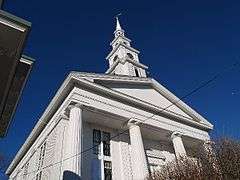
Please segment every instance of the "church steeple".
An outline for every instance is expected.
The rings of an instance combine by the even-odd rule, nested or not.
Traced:
[[[108,55],[106,58],[109,62],[109,68],[106,73],[109,74],[121,75],[130,76],[142,77],[146,77],[146,71],[145,71],[148,67],[144,65],[139,62],[138,54],[140,53],[139,51],[131,47],[131,40],[126,37],[125,36],[124,31],[121,26],[118,17],[116,17],[116,29],[114,32],[115,37],[113,41],[109,44],[112,46],[112,50]]]
[[[121,27],[118,17],[116,17],[116,28],[115,33],[114,31],[115,37],[116,37],[120,35],[124,36],[124,31]]]

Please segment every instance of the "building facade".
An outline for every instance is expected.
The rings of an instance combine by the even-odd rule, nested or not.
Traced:
[[[208,132],[214,127],[209,122],[155,80],[147,76],[146,71],[148,67],[139,61],[139,51],[131,47],[131,40],[127,38],[117,18],[117,23],[113,41],[111,42],[112,50],[106,58],[109,63],[109,69],[103,74],[75,72],[71,72],[65,80],[12,162],[6,172],[12,180],[29,180],[33,179],[40,180],[78,179],[107,180],[142,180],[155,170],[161,169],[167,163],[181,155],[193,156],[193,152],[206,140],[210,140]]]
[[[0,138],[6,136],[8,129],[15,112],[17,105],[26,82],[34,61],[32,58],[23,55],[23,50],[31,27],[31,23],[4,11],[1,8],[3,1],[0,0],[0,83]]]

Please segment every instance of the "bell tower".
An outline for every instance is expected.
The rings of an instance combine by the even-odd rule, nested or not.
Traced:
[[[106,58],[109,62],[109,68],[106,72],[106,74],[125,75],[125,76],[146,77],[146,70],[148,67],[139,62],[139,58],[138,55],[140,52],[132,47],[131,46],[131,40],[126,37],[125,38],[125,33],[120,24],[119,19],[120,18],[116,17],[116,29],[114,32],[115,39],[109,44],[112,46],[112,50],[108,55]]]

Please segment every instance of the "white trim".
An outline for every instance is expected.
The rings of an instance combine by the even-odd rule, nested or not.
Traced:
[[[26,30],[26,28],[20,26],[8,21],[5,19],[0,17],[0,23],[1,23],[8,26],[13,28],[22,32],[25,32]]]
[[[185,119],[189,123],[193,123],[196,125],[201,125],[207,128],[212,129],[213,127],[214,126],[196,112],[182,101],[174,95],[168,90],[153,79],[150,79],[150,84],[151,84],[154,89],[154,86],[156,90],[161,94],[167,98],[170,102],[175,103],[176,103],[176,106],[198,121],[194,121],[190,120],[190,121],[185,118],[177,116],[179,118],[183,120]],[[126,100],[130,100],[131,102],[135,102],[139,104],[148,104],[148,108],[149,106],[158,111],[161,110],[161,107],[157,107],[153,105],[146,102],[142,102],[134,97],[128,96],[119,92],[102,86],[98,84],[87,81],[84,79],[77,79],[80,81],[85,84],[85,83],[92,86],[97,89],[102,91],[106,93],[110,93],[112,95],[116,95]],[[161,112],[164,113],[168,113],[165,115],[171,115],[171,111],[167,110]],[[148,78],[144,78],[145,80],[147,79],[149,80]],[[133,81],[135,78],[132,78]],[[132,82],[135,83],[134,81]]]
[[[127,62],[129,62],[140,68],[144,69],[148,69],[148,66],[145,65],[141,63],[130,59],[131,58],[126,58],[125,60],[121,60],[118,58],[112,65],[105,73],[108,74],[112,73],[115,69],[116,67],[119,63],[124,64]]]
[[[170,101],[173,102],[171,103],[178,102],[175,105],[195,119],[199,119],[201,123],[202,122],[208,126],[209,126],[209,129],[213,129],[213,125],[209,122],[203,117],[189,106],[182,101],[182,100],[177,97],[167,89],[159,83],[156,80],[152,79],[153,84],[156,89],[162,94]]]
[[[122,43],[119,43],[108,55],[106,58],[107,60],[111,57],[109,56],[112,56],[114,52],[116,52],[117,49],[121,46],[125,47],[125,48],[130,50],[138,54],[141,52],[133,48]]]
[[[120,37],[129,42],[130,44],[131,40],[124,36],[121,35],[114,38],[114,40],[110,43],[111,47],[119,37]]]
[[[20,62],[30,65],[34,64],[32,63],[34,62],[30,60],[23,57],[21,57],[20,60]]]

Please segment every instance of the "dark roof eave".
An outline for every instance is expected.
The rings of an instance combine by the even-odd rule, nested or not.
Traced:
[[[31,25],[31,22],[28,21],[16,16],[5,11],[0,9],[0,17],[7,20],[8,21],[16,24],[20,26],[22,26],[27,29],[30,29]]]
[[[33,62],[33,61],[24,57],[22,57],[17,66],[15,74],[13,78],[13,80],[10,86],[8,95],[6,99],[4,108],[1,114],[0,115],[0,137],[2,137],[6,136],[8,129],[9,126],[13,117],[17,106],[21,95],[30,72],[32,68]]]

